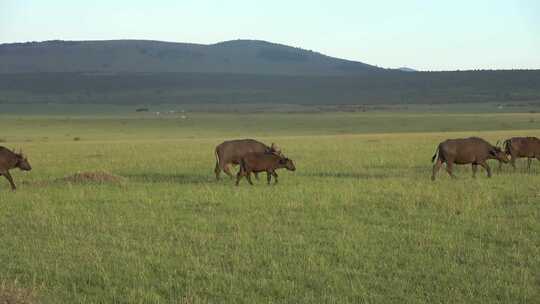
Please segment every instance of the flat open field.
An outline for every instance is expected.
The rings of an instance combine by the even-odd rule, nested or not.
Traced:
[[[540,162],[534,161],[532,172],[525,171],[525,160],[520,161],[516,173],[507,166],[498,172],[495,160],[490,162],[495,175],[489,180],[481,170],[474,180],[469,166],[457,169],[458,180],[451,180],[443,170],[436,182],[430,182],[431,158],[438,143],[444,139],[476,135],[494,142],[511,136],[540,135],[540,114],[394,113],[187,114],[158,117],[147,114],[136,115],[48,116],[11,114],[0,116],[0,145],[25,150],[34,169],[30,173],[12,171],[20,190],[11,193],[6,180],[0,178],[0,294],[24,294],[46,303],[504,303],[537,303],[540,298]],[[296,165],[297,172],[280,171],[279,185],[266,186],[265,175],[251,188],[244,179],[238,188],[229,178],[216,181],[213,174],[215,160],[212,148],[226,139],[248,137],[279,144]],[[118,181],[99,178],[92,182],[65,179],[76,172],[106,172],[122,178]]]

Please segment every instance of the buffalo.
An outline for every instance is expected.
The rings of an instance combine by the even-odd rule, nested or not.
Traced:
[[[29,171],[32,169],[26,157],[21,152],[17,153],[8,149],[4,147],[0,146],[0,175],[4,176],[7,179],[11,186],[11,188],[14,192],[16,190],[16,186],[10,173],[9,174],[9,170],[16,168],[25,171]]]
[[[510,163],[515,170],[516,168],[515,161],[519,158],[527,158],[528,166],[528,170],[530,170],[531,165],[533,157],[540,160],[540,140],[536,137],[513,137],[508,139],[503,142],[504,152],[510,156]]]
[[[239,140],[234,140],[226,141],[218,145],[215,149],[216,163],[214,172],[217,180],[219,180],[221,171],[225,172],[229,177],[233,178],[233,175],[230,171],[229,165],[239,165],[242,158],[249,153],[265,153],[281,155],[281,150],[274,142],[270,147],[258,141],[251,139],[241,139]]]
[[[270,184],[272,176],[274,177],[274,184],[278,184],[278,176],[275,170],[281,168],[286,168],[287,170],[294,171],[296,170],[293,161],[283,156],[269,153],[248,153],[240,160],[240,169],[237,175],[236,186],[238,186],[241,178],[245,176],[249,183],[253,185],[251,178],[251,173],[267,172],[267,183]]]
[[[491,178],[491,170],[486,161],[489,159],[496,159],[507,164],[508,160],[507,155],[502,151],[500,147],[494,146],[485,140],[477,137],[469,137],[471,138],[457,139],[449,139],[439,144],[437,149],[432,158],[432,163],[437,157],[437,160],[434,165],[431,180],[435,180],[436,173],[439,171],[443,163],[446,163],[446,169],[449,175],[453,178],[455,178],[452,169],[454,164],[471,164],[473,175],[475,178],[478,165],[482,166],[487,172],[487,176]]]

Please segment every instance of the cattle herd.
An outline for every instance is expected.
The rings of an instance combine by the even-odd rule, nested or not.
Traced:
[[[495,159],[499,161],[499,168],[505,163],[510,163],[515,170],[515,159],[522,158],[527,158],[529,171],[533,157],[540,160],[540,139],[533,137],[513,137],[502,142],[502,148],[498,144],[494,146],[485,140],[477,137],[459,139],[449,139],[439,144],[431,160],[434,162],[431,179],[434,180],[443,163],[446,163],[446,170],[451,177],[455,178],[453,171],[453,165],[471,164],[473,175],[475,177],[478,165],[485,169],[488,177],[491,177],[491,169],[487,163],[488,159]],[[252,186],[251,173],[258,179],[258,173],[266,172],[268,185],[274,177],[274,184],[278,182],[276,170],[282,168],[292,171],[296,170],[293,161],[284,156],[280,148],[274,143],[269,146],[252,139],[236,140],[226,141],[215,148],[216,163],[214,171],[216,177],[219,181],[221,171],[225,172],[230,178],[234,177],[230,170],[230,165],[239,165],[240,168],[236,176],[237,187],[242,177],[245,177]],[[0,175],[4,176],[10,184],[12,191],[17,189],[9,170],[16,168],[27,172],[32,169],[26,157],[21,151],[16,152],[0,146]]]

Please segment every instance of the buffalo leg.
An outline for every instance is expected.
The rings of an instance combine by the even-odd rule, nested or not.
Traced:
[[[532,162],[532,158],[527,158],[527,170],[530,171]]]
[[[456,177],[453,173],[453,162],[447,161],[446,170],[448,174],[449,174],[451,178],[456,178]]]
[[[243,171],[241,170],[237,173],[236,182],[236,186],[238,186],[241,179],[243,175]]]
[[[216,180],[219,180],[220,178],[221,169],[219,165],[219,162],[216,162],[215,168],[214,171],[216,176]]]
[[[515,165],[516,159],[517,157],[515,155],[511,154],[511,156],[510,163],[514,170],[515,172],[516,168],[516,163]]]
[[[441,160],[439,158],[435,164],[434,164],[432,172],[431,180],[434,181],[435,179],[435,177],[440,168],[441,168],[442,164]]]
[[[472,175],[474,179],[476,177],[477,169],[478,165],[473,163],[472,165],[472,169],[473,175]]]
[[[254,177],[255,175],[256,180],[259,180],[259,177],[257,172],[254,172]]]
[[[246,177],[250,185],[253,185],[253,183],[251,179],[251,172],[247,171],[249,172],[246,172]]]
[[[272,171],[272,175],[274,176],[274,184],[277,184],[278,182],[278,176],[276,172],[274,171]]]
[[[270,185],[271,181],[272,174],[270,173],[272,172],[267,172],[267,184]]]
[[[221,168],[223,171],[224,172],[232,179],[234,177],[230,170],[230,168],[229,164],[225,164],[221,166]]]
[[[485,162],[480,164],[487,172],[487,176],[490,178],[492,176],[490,167],[489,167],[487,163],[486,164]]]
[[[1,174],[7,179],[11,186],[11,188],[14,192],[16,190],[16,186],[12,178],[12,177],[8,171],[5,172]]]

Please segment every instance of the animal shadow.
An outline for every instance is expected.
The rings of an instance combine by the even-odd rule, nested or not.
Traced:
[[[385,179],[391,177],[387,174],[380,173],[356,172],[307,172],[300,175],[309,177],[330,178],[334,178],[355,179]]]
[[[162,183],[187,184],[197,184],[208,183],[213,181],[212,176],[202,175],[198,175],[181,173],[175,174],[167,174],[155,172],[150,173],[132,174],[124,174],[123,176],[127,177],[131,181],[141,182],[148,183],[153,183],[157,184]]]

